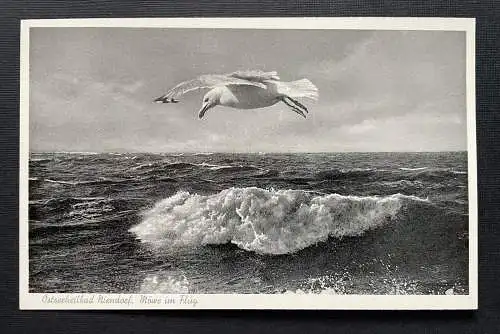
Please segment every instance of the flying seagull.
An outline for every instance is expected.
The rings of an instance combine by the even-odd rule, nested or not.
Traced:
[[[252,71],[239,71],[226,74],[212,74],[202,75],[195,79],[183,82],[172,88],[168,92],[154,100],[154,102],[161,103],[175,103],[179,102],[178,97],[191,91],[202,89],[211,89],[204,95],[203,103],[198,115],[200,120],[210,108],[220,105],[240,109],[251,109],[267,107],[275,104],[281,101],[298,114],[305,118],[308,111],[306,107],[295,98],[306,98],[314,100],[318,100],[318,89],[310,80],[304,79],[288,82],[281,81],[276,71],[268,72],[254,70]]]

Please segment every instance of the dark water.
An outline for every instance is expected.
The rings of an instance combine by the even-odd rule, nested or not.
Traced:
[[[30,160],[29,230],[30,234],[30,292],[257,293],[310,292],[354,294],[419,294],[468,293],[468,257],[467,157],[465,152],[451,153],[355,153],[309,154],[82,154],[54,153],[32,154]]]

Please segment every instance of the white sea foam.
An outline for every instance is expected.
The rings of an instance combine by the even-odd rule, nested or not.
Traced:
[[[304,286],[296,289],[288,289],[281,293],[290,295],[294,294],[298,295],[307,294],[332,295],[360,294],[360,292],[363,294],[370,293],[374,294],[393,295],[410,295],[423,294],[419,290],[419,285],[417,281],[400,278],[385,278],[373,280],[371,278],[367,283],[363,283],[368,287],[367,291],[352,291],[352,282],[339,280],[337,282],[327,276],[326,276],[314,279],[309,279]],[[438,294],[438,291],[433,291],[432,294]],[[359,286],[359,284],[354,284],[354,286]]]
[[[72,209],[69,214],[69,217],[77,219],[91,219],[99,217],[105,214],[105,213],[113,211],[115,208],[110,204],[108,199],[101,198],[92,201],[88,201],[76,203],[72,205]]]
[[[398,169],[401,169],[399,170],[408,171],[418,171],[427,169],[429,167],[420,167],[412,168],[402,167]]]
[[[66,181],[60,180],[44,179],[45,182],[52,183],[60,184],[71,185],[76,185],[80,184],[80,182],[74,181]]]
[[[196,166],[202,167],[206,167],[210,170],[214,171],[226,169],[241,168],[257,169],[259,168],[253,165],[249,165],[245,166],[240,164],[238,165],[223,165],[211,164],[204,162],[199,164],[193,164]]]
[[[302,283],[299,288],[293,289],[288,289],[280,293],[287,294],[311,294],[334,295],[341,295],[348,294],[348,283],[351,279],[350,275],[346,272],[338,275],[326,275],[318,277],[313,277],[309,278]]]
[[[189,283],[186,277],[179,273],[162,273],[160,274],[149,274],[144,278],[140,288],[140,293],[156,294],[189,293]]]
[[[405,200],[421,200],[417,197],[398,194],[383,197],[373,196],[365,197],[345,196],[337,194],[319,195],[299,190],[278,190],[250,187],[225,189],[219,193],[205,196],[182,191],[157,203],[154,207],[144,213],[142,222],[130,229],[141,241],[159,246],[172,248],[193,247],[210,244],[222,244],[230,242],[246,250],[267,254],[282,254],[295,252],[322,241],[326,241],[328,237],[358,236],[369,230],[380,226],[395,218]]]
[[[228,165],[223,165],[211,164],[204,162],[203,163],[197,164],[194,165],[201,167],[206,167],[210,170],[217,170],[222,169],[231,168],[234,166]]]
[[[193,153],[190,155],[195,156],[207,156],[212,155],[216,152],[196,152],[198,153]]]
[[[234,166],[228,165],[223,165],[217,166],[219,165],[214,165],[208,168],[211,170],[216,170],[227,169],[234,168]]]

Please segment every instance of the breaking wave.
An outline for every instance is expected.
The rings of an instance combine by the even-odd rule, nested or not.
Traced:
[[[232,243],[243,249],[263,254],[281,254],[292,253],[326,240],[330,237],[338,238],[361,235],[368,230],[379,227],[394,219],[406,201],[427,201],[417,197],[398,194],[383,197],[375,196],[360,197],[356,196],[345,196],[337,194],[321,195],[301,190],[269,190],[253,187],[247,188],[230,188],[213,195],[200,195],[182,191],[155,204],[153,208],[143,213],[143,221],[130,230],[143,242],[169,248],[195,247],[204,245]]]

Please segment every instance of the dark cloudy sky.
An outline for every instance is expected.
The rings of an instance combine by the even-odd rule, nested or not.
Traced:
[[[252,152],[341,151],[434,151],[466,149],[465,60],[465,32],[409,31],[281,30],[83,28],[32,28],[30,35],[30,146],[32,151],[143,151],[156,152],[197,151]],[[207,73],[224,73],[243,69],[277,70],[283,80],[290,81],[306,77],[318,86],[320,95],[319,102],[308,103],[310,114],[305,120],[280,103],[268,108],[242,111],[218,106],[199,121],[197,115],[204,92],[188,93],[179,104],[153,104],[152,100],[179,82]]]

